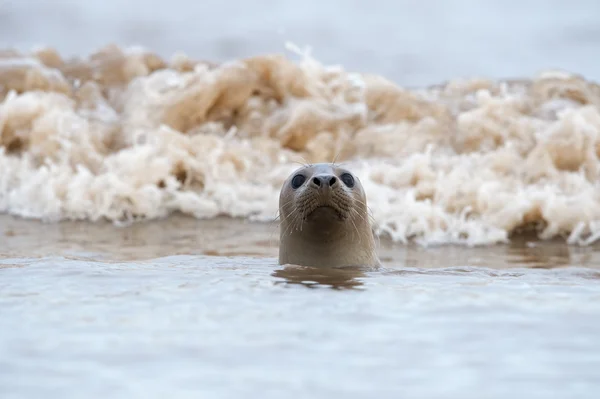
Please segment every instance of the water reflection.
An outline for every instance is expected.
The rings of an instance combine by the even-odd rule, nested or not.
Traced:
[[[363,283],[360,279],[366,276],[364,268],[353,267],[335,268],[322,268],[287,265],[283,269],[279,269],[272,273],[273,277],[283,278],[286,281],[278,281],[277,284],[298,284],[310,288],[321,288],[326,287],[338,290],[357,289],[362,289]]]
[[[250,256],[255,258],[270,259],[278,256],[278,238],[276,225],[268,223],[249,223],[239,219],[223,218],[200,220],[180,215],[174,215],[166,219],[144,222],[124,227],[118,227],[102,222],[93,223],[85,222],[42,223],[35,220],[26,220],[0,214],[0,259],[26,256],[35,257],[61,255],[89,259],[123,261],[151,259],[176,255],[206,255],[241,258]],[[402,244],[392,242],[387,238],[382,238],[378,250],[383,267],[392,268],[447,268],[468,266],[498,269],[519,268],[538,268],[549,269],[573,266],[599,269],[600,262],[600,242],[584,247],[569,244],[560,239],[541,241],[534,235],[521,234],[512,237],[508,244],[468,248],[457,245],[444,245],[423,247],[414,243]],[[312,280],[340,288],[361,287],[359,280],[364,270],[307,270],[292,269],[279,271],[285,279],[289,277],[290,282],[300,283],[298,279]]]
[[[513,263],[521,264],[525,267],[532,268],[550,269],[559,267],[574,266],[590,263],[592,254],[596,251],[597,245],[586,247],[580,247],[566,244],[564,241],[555,240],[545,241],[536,241],[532,238],[527,239],[518,237],[512,240],[507,252],[507,258]]]
[[[597,268],[600,263],[600,243],[588,246],[569,245],[563,240],[558,239],[545,241],[541,241],[534,236],[517,236],[511,238],[511,243],[468,248],[456,245],[446,245],[423,247],[412,243],[405,245],[401,245],[385,242],[380,251],[382,261],[386,267],[431,268],[442,268],[467,266],[499,269],[518,268],[552,269],[572,266]]]

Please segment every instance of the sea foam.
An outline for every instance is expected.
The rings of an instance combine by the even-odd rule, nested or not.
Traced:
[[[599,174],[600,86],[567,72],[546,72],[524,80],[493,81],[479,78],[455,80],[432,87],[409,91],[377,75],[349,73],[339,66],[326,66],[306,55],[295,61],[283,55],[258,56],[217,65],[178,54],[167,61],[148,51],[108,46],[82,59],[66,60],[51,48],[25,54],[9,50],[0,53],[0,212],[50,221],[73,219],[127,223],[181,212],[202,219],[223,215],[267,222],[276,219],[279,188],[288,174],[304,162],[342,162],[354,171],[364,184],[377,233],[402,242],[415,240],[423,244],[452,243],[483,245],[507,241],[516,232],[534,228],[543,239],[561,236],[573,244],[588,244],[600,238]]]

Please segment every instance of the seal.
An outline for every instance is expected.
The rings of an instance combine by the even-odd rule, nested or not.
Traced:
[[[347,266],[376,267],[380,265],[375,246],[375,238],[370,222],[365,192],[359,179],[348,170],[336,164],[320,163],[300,167],[288,177],[281,188],[279,200],[280,230],[279,264],[288,264],[317,267],[343,267]]]

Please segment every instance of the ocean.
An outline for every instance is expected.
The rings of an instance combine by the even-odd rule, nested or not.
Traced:
[[[595,2],[403,1],[261,2],[88,2],[0,1],[0,393],[2,398],[59,397],[314,397],[505,398],[595,398],[600,392],[600,272],[598,250],[600,238],[600,77],[594,55],[600,47],[600,6]],[[381,270],[317,269],[278,265],[278,193],[285,178],[301,164],[335,160],[353,171],[364,185],[383,264]]]

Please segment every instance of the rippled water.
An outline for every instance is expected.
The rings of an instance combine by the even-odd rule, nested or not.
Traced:
[[[600,390],[600,271],[596,249],[569,247],[561,243],[540,243],[521,238],[510,245],[478,248],[395,246],[383,240],[380,251],[385,264],[381,271],[317,270],[277,266],[277,226],[224,219],[201,221],[178,217],[121,228],[83,223],[46,224],[3,217],[0,248],[0,383],[3,397],[174,397],[373,397],[443,397],[482,398],[527,397],[596,398]]]

